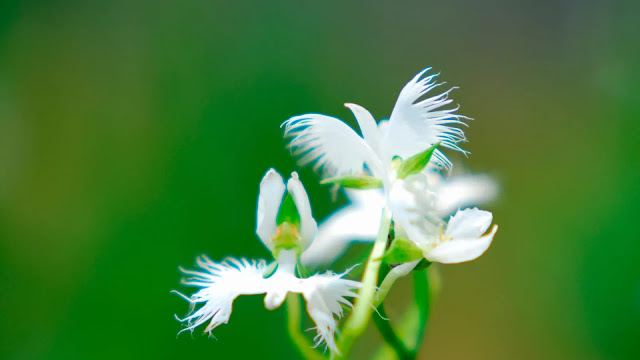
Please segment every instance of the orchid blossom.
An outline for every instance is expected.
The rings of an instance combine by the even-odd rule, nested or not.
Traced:
[[[335,340],[337,321],[343,314],[343,305],[350,306],[350,302],[345,297],[357,297],[354,291],[360,287],[359,282],[343,278],[347,273],[336,274],[331,272],[314,275],[306,278],[298,277],[297,272],[300,254],[311,244],[317,231],[317,224],[313,218],[307,194],[295,171],[285,186],[283,179],[275,170],[270,169],[261,181],[258,201],[256,233],[267,249],[271,251],[275,259],[275,270],[264,260],[253,260],[229,258],[217,263],[204,256],[198,257],[196,263],[200,269],[194,270],[180,269],[187,276],[181,283],[201,289],[189,296],[176,292],[191,304],[190,315],[178,320],[187,323],[185,330],[193,331],[196,327],[208,323],[204,330],[210,334],[218,325],[228,323],[231,314],[233,301],[240,295],[265,294],[264,301],[265,307],[270,310],[280,307],[285,300],[288,293],[302,294],[306,301],[308,313],[316,325],[316,346],[324,342],[333,354],[337,354],[338,350]]]
[[[384,192],[378,189],[343,189],[349,203],[336,211],[320,223],[317,235],[310,247],[303,254],[301,260],[306,266],[315,267],[327,266],[338,259],[346,250],[352,242],[371,242],[375,240],[380,223],[379,215],[385,205]],[[432,170],[426,172],[427,182],[431,191],[435,196],[434,204],[436,218],[445,219],[463,207],[480,205],[491,202],[498,194],[498,184],[489,176],[485,174],[463,174],[446,177],[436,171]]]
[[[429,179],[433,170],[443,169],[451,170],[453,163],[436,147],[439,146],[467,154],[458,144],[466,139],[463,130],[450,125],[467,125],[462,120],[470,118],[457,114],[458,107],[442,108],[452,103],[448,96],[452,89],[420,101],[425,94],[441,85],[433,81],[438,74],[422,77],[431,69],[427,68],[416,75],[401,91],[388,121],[377,123],[371,113],[359,105],[349,103],[345,104],[353,113],[362,133],[362,137],[338,118],[317,114],[295,116],[283,123],[286,138],[291,138],[289,146],[301,165],[311,164],[326,177],[332,177],[336,184],[356,184],[362,187],[375,187],[377,180],[384,190],[383,202],[372,200],[368,206],[378,211],[383,207],[389,209],[397,231],[422,248],[435,248],[440,242],[433,240],[439,238],[450,247],[459,242],[450,242],[450,234],[440,233],[445,225],[443,213],[454,210],[455,206],[468,200],[456,191],[446,193],[446,181]],[[321,231],[321,242],[305,256],[305,261],[312,264],[325,261],[334,255],[322,254],[322,248],[328,249],[334,254],[342,252],[345,247],[345,236],[327,236]],[[366,206],[357,205],[356,210],[344,210],[342,216],[349,216],[349,223],[363,224],[360,214]],[[451,231],[475,226],[472,217],[455,215],[452,219],[458,219]],[[449,263],[472,260],[464,257],[426,256],[429,252],[424,250],[425,259]],[[352,234],[356,237],[371,239],[371,227],[356,226]],[[335,224],[348,221],[330,218],[330,228],[341,230],[345,227]],[[482,237],[484,242],[489,241],[479,255],[488,247],[493,237],[494,230],[488,237]],[[462,189],[478,185],[462,182]],[[365,175],[368,170],[372,178]],[[472,193],[472,197],[482,197]]]
[[[492,213],[475,208],[471,209],[459,210],[452,216],[446,224],[439,216],[435,202],[435,194],[425,189],[425,182],[420,180],[421,174],[416,174],[404,180],[399,180],[395,182],[390,195],[390,205],[397,225],[396,238],[405,238],[409,240],[422,251],[423,256],[427,261],[445,263],[458,263],[473,260],[481,255],[487,250],[491,243],[498,226],[494,225],[490,233],[483,235],[492,223]]]
[[[390,187],[397,175],[392,160],[396,157],[406,159],[419,153],[437,143],[443,147],[467,154],[458,144],[466,139],[462,130],[449,125],[467,125],[462,120],[470,118],[456,113],[458,107],[446,109],[441,108],[453,102],[447,97],[454,88],[426,99],[417,101],[423,96],[440,85],[434,81],[437,74],[430,75],[422,78],[431,68],[427,68],[416,75],[401,91],[388,121],[377,122],[370,112],[360,105],[349,103],[344,104],[353,113],[362,133],[362,137],[340,119],[320,114],[307,114],[293,117],[283,123],[285,130],[285,137],[291,138],[289,145],[294,156],[298,157],[300,165],[314,164],[314,168],[322,171],[325,177],[365,174],[365,168],[375,177],[380,179],[386,188]],[[452,169],[452,162],[437,148],[434,153],[434,164],[440,168]]]

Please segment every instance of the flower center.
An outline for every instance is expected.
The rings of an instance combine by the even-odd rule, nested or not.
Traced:
[[[452,237],[450,236],[446,236],[444,230],[444,224],[442,223],[441,222],[438,226],[438,231],[439,235],[437,239],[436,238],[436,243],[438,244],[446,242],[452,239]]]
[[[293,225],[286,221],[284,221],[278,226],[276,230],[276,234],[270,239],[276,248],[287,249],[298,249],[301,238],[299,231],[297,226]]]

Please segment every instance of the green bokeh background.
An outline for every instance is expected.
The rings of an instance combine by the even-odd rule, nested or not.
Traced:
[[[503,186],[499,200],[489,207],[501,227],[490,250],[479,261],[441,268],[444,286],[427,333],[421,359],[640,359],[640,163],[640,59],[639,2],[566,1],[326,2],[291,1],[237,2],[207,1],[4,1],[0,5],[0,359],[56,359],[297,358],[286,335],[283,310],[266,311],[259,296],[237,299],[230,323],[216,329],[217,341],[199,334],[175,336],[180,327],[172,315],[186,313],[186,302],[168,292],[179,287],[178,265],[192,266],[195,255],[268,257],[254,233],[258,181],[270,166],[284,173],[297,169],[285,148],[279,123],[291,116],[307,112],[332,114],[354,123],[344,101],[365,105],[377,118],[388,117],[401,86],[423,67],[433,66],[447,83],[462,88],[453,94],[463,113],[474,118],[468,131],[470,159],[454,158],[467,170],[492,173]],[[318,220],[337,207],[309,169],[300,171],[310,194]],[[360,355],[381,339],[372,330],[358,349]]]

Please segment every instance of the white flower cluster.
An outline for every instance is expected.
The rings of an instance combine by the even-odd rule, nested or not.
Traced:
[[[189,297],[178,293],[191,304],[191,313],[181,320],[187,324],[185,330],[191,330],[208,322],[204,330],[209,333],[219,325],[228,322],[234,299],[241,295],[265,294],[264,301],[266,309],[277,309],[285,300],[288,293],[299,293],[305,298],[309,315],[316,325],[316,344],[325,343],[332,355],[339,353],[334,336],[344,307],[352,304],[345,298],[356,297],[362,283],[344,278],[346,274],[329,273],[301,276],[303,266],[314,268],[331,265],[353,241],[372,241],[376,238],[382,209],[386,208],[392,216],[394,238],[405,241],[413,246],[412,255],[429,262],[456,263],[474,260],[488,249],[497,230],[497,224],[487,233],[492,222],[492,213],[475,208],[459,209],[464,206],[476,205],[490,200],[497,194],[497,187],[491,178],[481,175],[448,176],[453,164],[439,148],[445,148],[468,154],[458,144],[466,139],[463,131],[453,125],[464,125],[467,118],[456,113],[458,108],[444,108],[453,102],[448,97],[451,90],[422,100],[423,96],[440,85],[434,81],[437,75],[424,76],[430,69],[425,69],[414,77],[402,90],[389,119],[379,122],[364,108],[355,104],[345,104],[353,113],[359,125],[362,137],[338,118],[317,114],[309,114],[293,117],[283,123],[285,137],[289,139],[289,146],[301,165],[311,164],[323,173],[324,181],[343,186],[351,203],[328,217],[319,227],[313,217],[307,194],[295,171],[287,182],[273,169],[269,170],[261,181],[258,201],[256,233],[266,248],[272,253],[274,260],[269,266],[266,261],[229,258],[217,264],[203,255],[197,259],[198,270],[180,269],[187,276],[182,283],[200,289]]]

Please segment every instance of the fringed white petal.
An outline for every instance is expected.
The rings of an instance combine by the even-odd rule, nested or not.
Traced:
[[[302,255],[301,260],[304,265],[314,268],[325,266],[330,264],[339,258],[346,250],[349,244],[355,241],[372,241],[376,238],[379,226],[380,215],[384,204],[384,196],[382,191],[377,190],[346,190],[347,196],[352,202],[332,214],[320,224],[316,237],[310,246]]]
[[[190,302],[190,314],[179,321],[187,323],[187,327],[181,331],[192,331],[197,327],[209,321],[204,331],[211,335],[212,330],[221,324],[226,324],[231,314],[233,301],[240,295],[247,295],[265,293],[269,287],[269,281],[263,278],[263,274],[266,268],[266,264],[264,260],[257,261],[253,260],[228,258],[220,263],[215,263],[205,256],[197,258],[197,264],[202,271],[180,269],[187,277],[181,282],[185,285],[202,288],[189,297],[178,293],[181,297]],[[196,309],[199,304],[203,305]]]
[[[495,224],[492,231],[486,235],[478,237],[460,238],[455,238],[441,243],[424,256],[430,261],[447,264],[458,263],[474,260],[483,254],[489,247],[498,228]]]
[[[354,291],[360,288],[361,282],[341,278],[349,271],[340,274],[335,274],[330,272],[320,275],[315,275],[304,280],[303,291],[302,293],[307,303],[307,310],[310,316],[316,325],[317,335],[315,339],[317,347],[324,342],[327,348],[329,348],[332,354],[340,354],[334,338],[337,331],[337,321],[343,316],[343,305],[351,308],[351,303],[345,298],[350,297],[358,297]]]
[[[277,216],[283,197],[285,190],[285,185],[282,176],[273,169],[269,169],[261,181],[260,186],[260,190],[258,198],[257,215],[257,223],[256,232],[258,236],[263,243],[269,250],[273,251],[273,246],[271,239],[276,233],[277,226],[276,221]]]
[[[287,183],[287,188],[293,199],[300,217],[300,234],[302,239],[301,248],[306,249],[313,239],[318,230],[317,224],[313,217],[309,200],[308,195],[296,172],[293,172]]]
[[[316,346],[324,342],[333,354],[339,353],[334,339],[338,321],[343,315],[343,305],[352,306],[346,297],[357,297],[355,290],[360,288],[361,282],[341,278],[348,273],[336,274],[330,272],[305,278],[297,278],[295,274],[297,252],[290,250],[282,250],[277,257],[278,265],[276,272],[268,278],[263,277],[267,266],[264,260],[257,261],[253,260],[228,258],[220,263],[216,263],[204,256],[197,258],[197,264],[201,270],[180,269],[187,277],[181,282],[186,285],[198,287],[201,289],[189,297],[177,292],[183,298],[191,304],[189,315],[179,321],[188,323],[182,331],[191,330],[209,321],[204,331],[210,334],[218,325],[228,323],[231,314],[233,302],[238,295],[250,295],[266,293],[264,300],[265,307],[271,310],[280,306],[289,292],[302,294],[306,300],[308,313],[317,326]]]
[[[363,172],[366,164],[369,168],[380,167],[379,161],[371,147],[353,129],[337,118],[318,114],[307,114],[290,118],[281,125],[285,127],[284,138],[291,138],[289,145],[293,155],[298,158],[299,165],[313,164],[314,169],[322,172],[325,177],[350,174],[359,174]]]
[[[458,107],[447,109],[441,109],[453,102],[447,97],[454,88],[448,90],[440,94],[418,101],[423,96],[440,85],[434,81],[438,74],[421,77],[431,69],[427,68],[416,75],[412,80],[407,83],[400,93],[391,115],[383,140],[388,152],[387,156],[399,156],[406,158],[425,150],[436,142],[440,142],[442,147],[466,153],[457,143],[465,140],[464,131],[451,125],[467,125],[461,120],[470,119],[462,115],[456,114]],[[452,164],[442,152],[436,151],[434,155],[435,163],[450,170]]]

